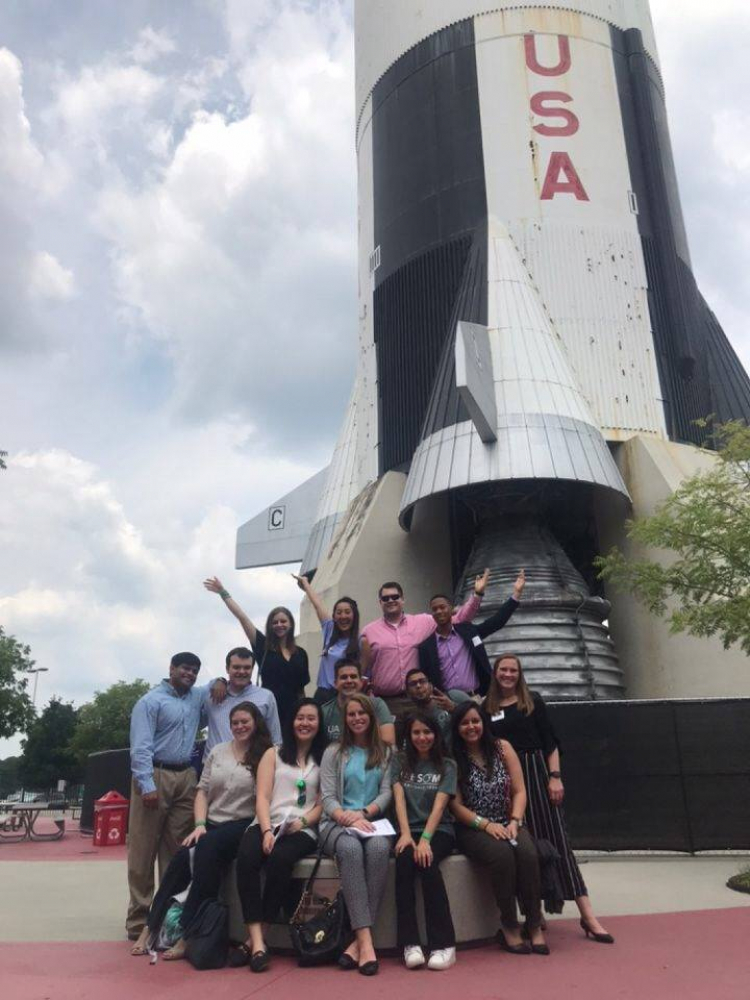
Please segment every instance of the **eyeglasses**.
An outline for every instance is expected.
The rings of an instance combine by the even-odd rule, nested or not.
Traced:
[[[407,687],[414,687],[427,685],[429,683],[427,678],[415,678],[417,679],[412,679],[407,682]]]
[[[383,603],[393,602],[397,601],[401,599],[401,595],[397,593],[393,594],[384,594],[380,596],[379,600]]]
[[[301,807],[306,804],[306,783],[305,779],[298,779],[296,782],[296,787],[298,791],[297,802],[297,806]]]

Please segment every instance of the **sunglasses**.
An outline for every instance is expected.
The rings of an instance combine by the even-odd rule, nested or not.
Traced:
[[[306,804],[306,783],[305,779],[298,779],[296,782],[296,787],[298,791],[297,802],[297,806],[301,807]]]
[[[396,593],[397,594],[385,594],[380,596],[380,601],[384,603],[393,602],[397,601],[401,599],[401,595]]]

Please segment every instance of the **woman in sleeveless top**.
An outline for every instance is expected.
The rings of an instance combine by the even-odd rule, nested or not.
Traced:
[[[533,841],[523,825],[526,802],[526,794],[520,764],[511,744],[491,738],[489,719],[483,709],[472,702],[465,702],[454,711],[452,725],[452,744],[458,770],[458,789],[451,808],[457,822],[457,839],[459,847],[473,862],[486,869],[500,914],[501,925],[496,935],[501,948],[514,954],[550,954],[541,927],[540,878],[538,859]],[[530,946],[522,940],[516,909],[517,895],[525,914]]]
[[[255,824],[247,830],[240,846],[237,862],[237,882],[249,939],[229,964],[243,964],[248,961],[253,972],[264,972],[269,966],[268,951],[264,941],[263,926],[275,920],[288,893],[295,862],[316,850],[316,828],[321,815],[320,790],[320,764],[325,746],[325,735],[320,707],[313,699],[306,698],[299,701],[285,729],[283,744],[266,752],[259,766]],[[260,869],[265,869],[265,885],[261,893]]]
[[[559,859],[554,862],[564,899],[574,900],[579,910],[581,927],[586,935],[599,943],[613,943],[614,939],[599,922],[594,912],[584,880],[569,844],[562,805],[564,794],[562,779],[559,741],[549,718],[544,700],[538,693],[530,691],[525,681],[519,658],[513,654],[503,654],[495,660],[491,682],[484,706],[490,718],[493,737],[505,739],[512,745],[520,760],[527,792],[526,822],[532,835],[537,841],[548,840],[555,848]],[[562,907],[559,899],[547,902],[548,911],[559,912]]]

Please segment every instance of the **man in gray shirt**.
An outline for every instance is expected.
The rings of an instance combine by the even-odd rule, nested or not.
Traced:
[[[358,661],[352,658],[344,657],[335,664],[334,673],[337,696],[322,706],[323,719],[329,741],[336,742],[340,741],[344,723],[344,707],[348,698],[353,694],[362,692],[364,685],[361,674],[361,667]],[[393,745],[395,737],[393,718],[386,704],[381,698],[370,696],[372,701],[381,736],[384,742]]]
[[[206,754],[217,744],[232,741],[232,736],[229,719],[232,708],[241,702],[248,701],[256,705],[265,721],[273,744],[280,744],[282,740],[279,718],[275,697],[271,692],[252,683],[251,679],[255,661],[252,651],[245,647],[237,647],[227,652],[226,661],[227,680],[221,679],[214,681],[211,686],[211,694],[207,690],[204,707],[208,717],[208,735],[205,750]],[[226,697],[219,701],[215,699],[215,691],[217,687],[226,689]]]

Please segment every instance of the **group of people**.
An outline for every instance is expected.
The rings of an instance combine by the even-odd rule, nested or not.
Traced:
[[[521,570],[511,596],[496,614],[475,626],[490,573],[484,571],[467,602],[457,609],[448,595],[434,595],[427,614],[406,614],[402,586],[390,580],[378,589],[383,616],[361,628],[356,600],[342,596],[329,613],[305,576],[295,578],[319,617],[324,640],[314,698],[304,696],[310,681],[307,653],[294,640],[295,622],[288,608],[273,608],[262,633],[215,576],[204,582],[239,621],[251,647],[234,647],[226,656],[227,677],[197,688],[200,659],[190,652],[172,656],[168,679],[139,699],[131,724],[132,793],[128,861],[130,900],[126,927],[136,955],[149,951],[175,896],[183,901],[177,931],[164,957],[172,961],[186,954],[185,932],[204,901],[217,898],[224,872],[233,859],[248,937],[230,953],[230,964],[246,964],[256,973],[269,967],[264,928],[277,920],[288,897],[295,862],[319,849],[336,860],[353,936],[338,960],[340,968],[371,976],[379,970],[372,934],[385,887],[391,853],[395,853],[397,938],[406,968],[447,969],[456,962],[456,934],[440,865],[456,848],[487,874],[499,912],[498,945],[510,954],[548,954],[541,905],[558,912],[564,899],[576,900],[584,933],[602,944],[614,940],[596,917],[567,837],[561,806],[564,794],[558,741],[542,698],[528,689],[518,656],[508,653],[490,663],[483,640],[505,624],[521,601],[526,579]],[[197,730],[207,724],[208,734],[200,781],[191,758]],[[415,898],[415,879],[422,881],[427,941],[420,941]],[[158,858],[161,880],[154,897],[154,865]],[[390,817],[391,828],[374,825]]]

